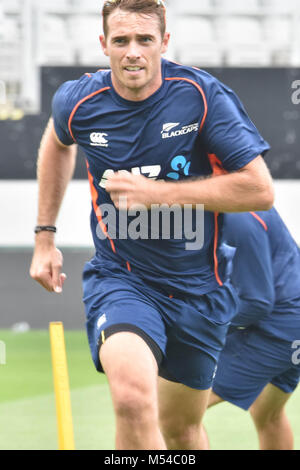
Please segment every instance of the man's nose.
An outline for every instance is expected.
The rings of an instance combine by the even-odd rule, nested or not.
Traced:
[[[135,41],[131,41],[128,46],[127,53],[126,55],[128,60],[132,60],[137,59],[141,57],[141,53],[140,52],[138,43]]]

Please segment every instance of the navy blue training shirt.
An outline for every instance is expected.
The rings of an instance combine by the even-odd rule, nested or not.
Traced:
[[[56,133],[63,144],[69,145],[75,142],[82,148],[86,156],[92,199],[91,228],[99,264],[111,261],[124,265],[137,272],[146,280],[165,285],[173,292],[178,291],[198,295],[212,291],[224,281],[226,266],[226,250],[222,249],[222,216],[207,211],[204,216],[204,243],[201,249],[185,250],[186,238],[154,239],[123,239],[118,230],[119,212],[116,221],[116,237],[98,235],[106,231],[102,210],[103,204],[113,205],[109,195],[105,190],[105,182],[111,171],[125,170],[151,178],[174,181],[174,191],[179,180],[210,175],[212,171],[211,161],[217,158],[228,172],[236,171],[249,163],[260,154],[264,154],[270,147],[260,135],[234,92],[209,74],[196,68],[183,66],[162,59],[162,85],[156,92],[144,101],[128,101],[117,94],[112,85],[110,69],[84,75],[78,80],[66,82],[58,90],[53,99],[53,116]],[[195,228],[195,213],[193,223]]]

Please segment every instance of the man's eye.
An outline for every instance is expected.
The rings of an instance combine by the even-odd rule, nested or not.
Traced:
[[[124,44],[125,43],[125,39],[119,38],[117,39],[115,39],[114,42],[116,44]]]

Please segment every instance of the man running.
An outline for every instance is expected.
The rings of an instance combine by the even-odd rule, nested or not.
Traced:
[[[97,370],[107,374],[116,416],[116,449],[197,449],[199,445],[199,425],[206,407],[218,357],[223,346],[228,326],[236,308],[236,296],[228,280],[227,266],[230,255],[222,243],[222,212],[270,209],[273,202],[273,189],[271,177],[262,157],[269,148],[250,120],[236,95],[212,76],[195,68],[181,66],[162,59],[161,55],[167,50],[170,35],[166,31],[166,11],[162,0],[112,0],[103,3],[103,34],[100,38],[103,51],[110,58],[111,70],[100,71],[63,84],[53,98],[53,116],[42,140],[38,165],[39,193],[39,210],[35,249],[31,270],[31,276],[50,291],[60,292],[65,278],[61,272],[62,254],[56,249],[54,241],[55,220],[67,185],[73,173],[77,143],[85,152],[92,199],[91,227],[96,251],[95,257],[84,267],[83,280],[88,335],[92,356]],[[187,236],[165,238],[158,227],[153,237],[129,237],[131,223],[138,225],[138,221],[130,215],[127,220],[128,233],[124,233],[122,222],[128,209],[143,207],[140,217],[147,221],[151,233],[152,207],[161,205],[193,208],[192,229],[197,231],[197,206],[204,204],[204,243],[193,250],[186,249]],[[219,160],[229,173],[213,178],[211,165]],[[114,209],[115,221],[108,228],[103,208]]]

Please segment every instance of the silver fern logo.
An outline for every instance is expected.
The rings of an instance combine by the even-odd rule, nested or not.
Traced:
[[[161,132],[162,134],[165,133],[169,132],[174,128],[178,126],[179,126],[180,123],[167,123],[163,125],[163,128]]]

